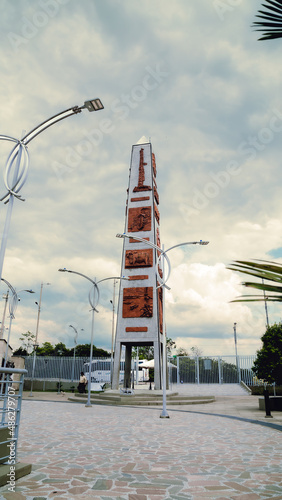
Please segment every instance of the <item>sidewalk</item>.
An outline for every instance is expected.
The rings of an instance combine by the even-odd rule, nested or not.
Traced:
[[[216,395],[216,388],[212,387],[209,388],[209,394],[203,386],[198,389],[193,387],[192,388],[194,396],[199,395],[215,395],[216,399],[214,403],[202,404],[184,405],[180,407],[167,405],[168,412],[173,411],[180,411],[196,413],[199,412],[201,413],[235,417],[260,422],[267,425],[274,424],[281,425],[282,431],[282,412],[271,411],[272,418],[266,418],[264,411],[259,410],[259,406],[258,402],[259,396],[251,396],[242,390],[240,395],[230,396]],[[43,392],[33,392],[33,398],[29,397],[29,392],[23,392],[23,400],[58,402],[71,403],[67,400],[71,393]],[[173,386],[171,391],[179,391],[180,394],[187,394],[187,388],[185,391],[185,386]],[[145,390],[142,386],[138,389],[134,388],[136,392]],[[129,400],[130,405],[130,396],[128,396]],[[189,386],[189,391],[192,389]],[[160,407],[157,407],[161,411]]]
[[[32,474],[17,481],[16,492],[8,492],[8,486],[0,488],[0,499],[12,500],[75,499],[157,500],[172,499],[178,500],[231,499],[237,500],[282,499],[282,431],[258,424],[277,425],[282,429],[281,415],[274,414],[274,419],[264,419],[264,413],[258,410],[258,398],[246,395],[229,397],[219,397],[214,403],[181,407],[168,407],[169,419],[160,419],[161,409],[152,407],[93,406],[89,409],[83,404],[65,402],[67,397],[56,393],[35,393],[33,398],[25,397],[22,407],[18,460],[33,464]],[[239,419],[250,419],[255,423]]]

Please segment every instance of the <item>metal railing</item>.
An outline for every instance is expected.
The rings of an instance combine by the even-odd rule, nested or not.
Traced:
[[[71,357],[59,357],[61,356],[54,357],[50,356],[46,357],[37,356],[34,374],[34,379],[41,380],[52,380],[79,381],[81,371],[88,372],[89,368],[89,358],[85,357],[76,357],[75,360]],[[93,361],[97,360],[96,369],[110,372],[110,368],[111,362],[110,358],[93,358]],[[25,357],[25,367],[27,371],[26,379],[30,379],[32,376],[33,356]]]
[[[23,369],[8,368],[0,368],[0,463],[7,463],[13,466],[16,462],[17,449],[19,430],[21,410],[22,396],[24,377],[27,371]]]
[[[231,356],[178,356],[169,358],[169,373],[170,383],[190,383],[201,384],[216,383],[220,384],[227,383],[238,383],[243,382],[247,385],[257,385],[257,379],[252,369],[256,357],[255,355],[243,356]]]
[[[243,382],[247,385],[257,385],[258,381],[252,369],[256,356],[252,355],[247,356],[223,355],[213,356],[183,356],[169,357],[169,375],[170,383],[192,383],[196,384],[209,383],[238,383]],[[61,381],[79,381],[80,371],[88,372],[88,358],[77,357],[75,361],[70,357],[43,357],[37,356],[34,378],[38,380]],[[95,361],[95,368],[93,368],[93,375],[96,374],[97,381],[110,382],[110,378],[111,362],[110,358],[93,358]],[[27,371],[26,379],[32,378],[32,370],[33,356],[25,357],[25,367]],[[124,362],[121,362],[121,370],[124,370]]]

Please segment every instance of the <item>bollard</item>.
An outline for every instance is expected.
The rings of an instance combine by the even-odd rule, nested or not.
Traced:
[[[269,391],[266,387],[263,392],[265,404],[265,411],[266,413],[265,418],[273,418],[271,414],[270,405]]]

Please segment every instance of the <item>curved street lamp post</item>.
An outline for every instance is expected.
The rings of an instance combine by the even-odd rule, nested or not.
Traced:
[[[178,247],[186,245],[206,245],[210,242],[199,240],[201,241],[187,242],[181,243],[173,246],[165,250],[163,244],[161,248],[153,243],[140,237],[134,236],[134,239],[139,241],[154,248],[160,253],[157,260],[156,265],[156,272],[157,278],[160,284],[155,289],[162,288],[163,292],[163,382],[162,386],[163,390],[163,408],[161,413],[160,418],[169,418],[166,407],[166,381],[167,377],[166,373],[167,355],[166,337],[165,322],[165,289],[170,289],[166,284],[170,276],[171,271],[171,267],[169,259],[167,253],[171,250]],[[125,233],[122,234],[118,233],[115,237],[122,238],[130,238],[133,236]],[[163,277],[160,276],[158,266],[160,259],[162,265]],[[165,259],[168,266],[168,270],[165,276],[165,267],[164,269]]]
[[[96,281],[96,278],[93,280],[89,277],[81,273],[74,271],[60,268],[58,271],[63,272],[67,272],[71,273],[76,274],[83,277],[89,281],[93,284],[93,299],[91,298],[92,286],[89,292],[88,298],[92,313],[91,336],[90,354],[89,363],[88,387],[88,398],[87,402],[85,406],[90,407],[92,406],[90,401],[91,389],[91,374],[92,368],[93,350],[94,328],[94,313],[99,311],[96,308],[99,302],[100,295],[98,285],[100,283],[107,280],[113,279],[116,280],[125,279],[127,278],[115,277],[110,277],[102,279],[103,280]]]
[[[32,391],[33,389],[33,383],[35,370],[36,360],[36,352],[39,345],[38,342],[38,338],[39,322],[41,309],[42,295],[43,288],[44,284],[46,285],[50,285],[51,283],[43,283],[42,281],[41,285],[39,303],[35,302],[38,306],[37,322],[36,327],[36,331],[34,345],[33,364],[32,370],[31,387],[29,397],[33,397]]]
[[[45,130],[56,123],[68,117],[79,113],[84,109],[88,109],[88,111],[97,111],[103,109],[103,105],[99,99],[92,99],[94,100],[85,101],[83,106],[75,106],[59,113],[44,121],[29,132],[21,139],[17,139],[13,137],[4,135],[0,135],[0,140],[4,140],[15,143],[7,159],[5,167],[4,180],[5,187],[7,191],[5,195],[0,200],[8,204],[0,251],[0,279],[2,276],[2,272],[5,253],[14,200],[15,197],[21,201],[25,201],[19,194],[27,179],[29,164],[29,156],[27,146],[31,140],[32,140]]]
[[[9,314],[10,320],[9,324],[7,342],[4,359],[4,367],[6,367],[8,356],[8,351],[10,339],[12,323],[12,321],[15,317],[15,313],[17,308],[18,302],[19,301],[18,294],[24,291],[30,293],[35,293],[33,290],[29,289],[23,289],[17,292],[14,288],[6,279],[2,278],[1,277],[1,281],[2,281],[8,286],[12,293],[12,296],[10,297],[9,306]]]
[[[75,360],[75,355],[77,343],[78,331],[73,325],[69,325],[69,327],[70,327],[74,330],[75,334],[74,339],[74,354],[73,358],[72,371],[71,382],[75,381],[74,380],[74,376]],[[83,329],[80,330],[83,331]]]

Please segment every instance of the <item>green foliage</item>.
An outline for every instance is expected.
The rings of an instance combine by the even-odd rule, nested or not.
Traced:
[[[275,386],[275,391],[273,385],[269,385],[267,388],[268,391],[270,396],[274,395],[274,392],[276,396],[282,396],[282,386]],[[258,386],[249,386],[252,392],[252,395],[261,396],[264,394],[264,385],[260,385]]]
[[[23,352],[24,351],[27,353],[25,354],[20,353],[16,355],[28,355],[31,350],[33,350],[33,348],[35,341],[36,336],[32,333],[29,331],[28,330],[25,334],[24,332],[20,338],[22,345],[18,350],[14,352],[14,356],[16,352],[20,350]]]
[[[91,345],[90,343],[88,344],[80,344],[76,346],[76,356],[81,357],[89,357],[90,355],[90,349]],[[93,346],[93,357],[109,357],[110,353],[104,349],[98,348],[94,345]],[[72,354],[73,353],[73,349],[71,349]]]
[[[36,352],[37,356],[53,356],[55,355],[54,352],[55,349],[53,345],[49,342],[44,342],[42,345],[42,347],[38,347]]]
[[[49,342],[44,342],[41,347],[37,347],[37,356],[47,357],[50,356],[55,356],[72,357],[74,353],[74,349],[68,349],[63,342],[59,342],[54,346]],[[90,355],[90,350],[91,344],[80,344],[76,346],[76,357],[84,357],[88,358]],[[93,357],[109,357],[111,354],[103,349],[97,348],[93,345]]]
[[[167,347],[167,351],[168,355],[171,355],[172,353],[172,349],[175,349],[176,347],[176,343],[171,338],[167,337],[166,342]]]
[[[261,339],[263,344],[262,348],[257,353],[257,357],[253,367],[254,372],[259,379],[263,379],[269,383],[275,382],[278,385],[282,385],[282,323],[276,324],[269,326]]]
[[[253,26],[256,28],[256,31],[264,31],[263,36],[258,40],[267,40],[274,39],[282,37],[282,5],[280,0],[265,0],[266,3],[262,4],[262,5],[269,10],[259,10],[256,17],[263,20],[254,22]]]
[[[138,352],[139,360],[146,359],[146,360],[150,360],[154,358],[154,350],[153,346],[143,346],[138,348]],[[137,356],[137,347],[133,347],[132,350],[132,357],[135,359]]]
[[[282,301],[282,286],[276,285],[278,284],[282,285],[282,265],[269,261],[236,261],[226,269],[228,269],[249,275],[260,279],[262,282],[250,281],[244,282],[241,284],[248,288],[253,288],[264,292],[264,294],[254,295],[244,295],[239,298],[232,301],[233,302],[242,302],[265,301],[265,300],[278,302]],[[264,283],[264,280],[274,283]]]
[[[19,347],[18,349],[13,352],[13,356],[27,356],[29,355],[28,351],[24,348],[23,347]]]

